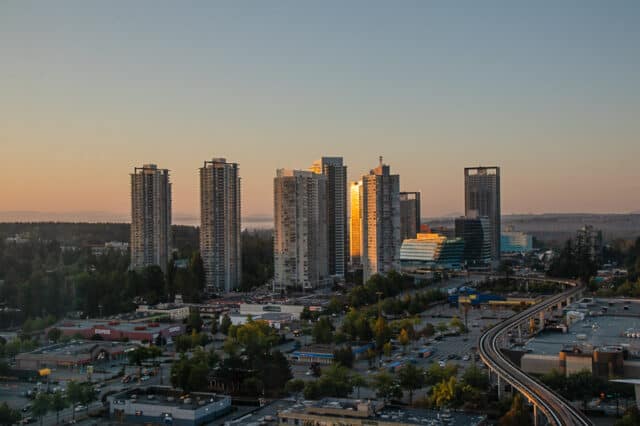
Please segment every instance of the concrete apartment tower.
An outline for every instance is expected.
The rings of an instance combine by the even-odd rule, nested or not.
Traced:
[[[400,214],[401,238],[404,242],[405,239],[415,239],[420,230],[421,220],[421,212],[420,208],[421,204],[420,192],[400,192]]]
[[[307,171],[278,169],[274,182],[274,291],[292,290],[305,291],[325,286],[330,284],[328,253],[327,247],[326,192],[327,180],[326,176]]]
[[[361,229],[363,277],[365,283],[373,275],[377,273],[384,274],[392,270],[400,271],[400,250],[402,242],[400,232],[400,218],[399,175],[390,175],[390,166],[383,164],[381,156],[380,163],[378,167],[370,171],[371,174],[362,176],[361,203],[361,212],[362,222]]]
[[[350,184],[350,234],[349,238],[350,250],[350,262],[352,267],[357,268],[361,266],[361,254],[362,246],[361,233],[362,221],[360,196],[362,189],[362,181],[357,181]]]
[[[155,164],[146,164],[141,167],[136,167],[131,175],[131,211],[132,217],[130,243],[132,269],[140,269],[152,265],[158,265],[165,273],[170,255],[171,237],[171,184],[169,178],[169,169],[158,169]]]
[[[200,252],[205,272],[207,293],[229,292],[239,287],[241,283],[241,189],[238,164],[234,163],[227,163],[225,158],[215,158],[210,161],[205,161],[200,170],[200,207],[201,211],[200,242]]]
[[[328,246],[329,275],[345,278],[349,251],[348,232],[347,197],[347,168],[343,163],[343,157],[322,157],[322,159],[313,163],[311,170],[315,173],[324,175],[327,180],[326,187],[326,213],[328,233]]]
[[[465,216],[477,216],[481,217],[485,216],[489,219],[489,223],[491,236],[491,260],[496,261],[500,260],[501,228],[500,176],[500,168],[495,166],[490,167],[473,167],[464,169],[465,187]]]

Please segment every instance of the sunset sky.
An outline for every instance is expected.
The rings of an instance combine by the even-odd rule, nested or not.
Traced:
[[[273,178],[277,168],[306,168],[321,155],[343,155],[352,181],[376,165],[380,154],[401,178],[401,190],[422,190],[423,217],[463,212],[463,167],[481,165],[502,166],[502,213],[581,212],[625,212],[640,211],[640,2],[636,1],[467,1],[255,1],[203,2],[125,1],[14,1],[0,2],[0,211],[73,212],[103,212],[118,219],[129,213],[129,175],[135,166],[150,162],[172,171],[174,216],[198,216],[198,169],[207,158],[224,157],[241,165],[243,215],[273,215]]]

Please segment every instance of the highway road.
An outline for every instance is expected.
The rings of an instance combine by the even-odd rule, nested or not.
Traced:
[[[493,372],[497,373],[501,380],[505,380],[536,406],[544,414],[551,425],[558,426],[580,425],[585,426],[593,424],[586,415],[576,408],[568,401],[537,380],[527,375],[502,354],[500,347],[500,340],[506,337],[507,332],[522,323],[526,323],[528,318],[533,317],[539,313],[578,293],[582,290],[578,283],[566,280],[548,279],[541,279],[541,281],[552,281],[571,286],[567,291],[551,297],[540,303],[496,325],[484,333],[479,339],[479,353],[482,360]]]

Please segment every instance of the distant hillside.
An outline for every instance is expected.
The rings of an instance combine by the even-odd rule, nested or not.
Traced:
[[[540,241],[562,243],[576,234],[576,230],[585,225],[592,225],[603,232],[603,236],[606,242],[617,239],[634,239],[640,236],[640,214],[551,214],[529,215],[503,215],[502,220],[503,231],[512,226],[514,230],[531,234]],[[433,226],[446,226],[453,227],[454,218],[436,218],[434,219],[424,219],[423,222]]]

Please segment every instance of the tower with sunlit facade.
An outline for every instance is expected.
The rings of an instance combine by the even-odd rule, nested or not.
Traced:
[[[361,266],[361,231],[362,223],[361,210],[360,195],[362,188],[362,181],[355,182],[352,182],[350,186],[350,230],[349,234],[350,254],[350,263],[352,267],[357,268]]]
[[[362,177],[362,186],[360,194],[361,200],[361,242],[362,249],[361,254],[363,270],[363,278],[365,282],[373,275],[377,273],[384,274],[392,270],[400,271],[400,250],[402,242],[400,232],[400,180],[399,175],[391,175],[389,165],[384,165],[380,156],[380,165]]]

